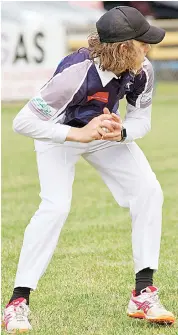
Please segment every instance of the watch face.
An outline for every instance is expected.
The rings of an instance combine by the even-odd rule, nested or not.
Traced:
[[[123,128],[122,131],[122,139],[125,139],[127,136],[126,128]]]

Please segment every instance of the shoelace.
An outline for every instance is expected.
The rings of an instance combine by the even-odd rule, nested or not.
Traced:
[[[24,303],[21,303],[19,306],[15,307],[16,306],[11,306],[11,307],[8,314],[5,316],[6,320],[10,320],[9,321],[15,317],[17,320],[18,321],[25,321],[28,316],[29,310],[28,306]]]
[[[164,308],[159,299],[158,295],[158,291],[154,291],[156,292],[148,293],[149,301],[150,301],[152,305],[151,307],[155,306],[161,308],[159,309],[164,309]]]
[[[17,321],[23,321],[27,318],[29,310],[29,309],[26,304],[23,303],[21,304],[15,308],[16,316]]]

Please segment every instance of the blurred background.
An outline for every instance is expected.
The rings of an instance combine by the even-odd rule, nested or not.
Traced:
[[[40,191],[33,141],[32,139],[15,134],[12,129],[12,123],[14,118],[24,105],[49,79],[64,56],[87,44],[87,37],[91,31],[95,30],[95,23],[102,14],[109,9],[118,5],[127,5],[137,7],[152,24],[162,27],[166,30],[166,37],[158,46],[152,46],[149,56],[155,70],[155,87],[153,99],[152,130],[147,136],[137,141],[150,163],[162,187],[164,195],[162,241],[160,260],[160,270],[155,278],[155,285],[159,287],[163,304],[176,314],[178,310],[178,287],[177,283],[178,263],[178,208],[177,204],[178,194],[178,157],[177,153],[178,143],[177,129],[178,119],[178,1],[131,1],[127,2],[107,1],[1,1],[1,41],[2,51],[1,55],[2,137],[2,306],[6,306],[12,291],[17,265],[25,228],[38,207],[40,200],[38,195]],[[40,335],[69,334],[125,335],[132,334],[157,335],[160,329],[128,319],[124,313],[134,282],[133,263],[131,245],[131,229],[129,210],[119,207],[106,186],[93,168],[82,159],[77,163],[71,211],[63,230],[51,264],[39,286],[38,294],[32,294],[31,304],[34,333]],[[178,323],[173,327],[164,329],[164,335],[178,335]],[[119,111],[122,117],[125,113],[125,98],[120,103]]]
[[[91,31],[95,30],[95,23],[102,14],[113,7],[120,5],[126,5],[136,7],[148,19],[150,23],[161,27],[166,30],[166,37],[159,45],[153,46],[148,57],[152,61],[155,71],[157,81],[161,80],[166,81],[176,81],[178,78],[178,1],[14,1],[2,1],[1,11],[2,27],[1,35],[2,45],[1,59],[2,65],[2,101],[27,99],[34,95],[39,88],[50,78],[61,59],[67,54],[74,51],[83,46],[87,46],[87,37]]]

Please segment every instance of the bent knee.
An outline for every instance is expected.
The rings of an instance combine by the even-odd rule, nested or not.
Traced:
[[[68,216],[70,209],[71,208],[67,206],[63,207],[59,206],[60,207],[54,206],[51,209],[52,215],[53,215],[56,217],[54,218],[61,219],[61,217],[66,218]]]
[[[162,204],[164,200],[164,196],[162,188],[159,182],[157,180],[156,183],[157,181],[156,186],[156,192],[158,196],[162,202]]]
[[[56,221],[57,220],[62,218],[66,218],[68,216],[70,209],[70,204],[69,202],[63,203],[65,202],[57,202],[42,200],[41,205],[40,203],[39,209],[40,211],[44,211],[49,214],[50,214],[52,219]]]
[[[158,200],[163,203],[164,199],[163,192],[160,184],[156,178],[151,180],[150,180],[145,183],[145,185],[143,182],[144,192],[145,193]]]

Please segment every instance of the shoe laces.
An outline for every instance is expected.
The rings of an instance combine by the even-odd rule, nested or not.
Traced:
[[[151,307],[157,307],[161,309],[165,309],[164,308],[159,299],[158,295],[158,291],[154,291],[156,292],[148,293],[149,302],[151,303]]]
[[[16,316],[17,321],[23,321],[27,319],[29,310],[28,306],[24,303],[21,303],[20,305],[15,308]]]
[[[29,311],[29,307],[24,303],[23,302],[17,306],[10,306],[8,313],[9,314],[6,314],[5,318],[9,321],[14,318],[16,318],[17,321],[25,321],[27,319]]]

